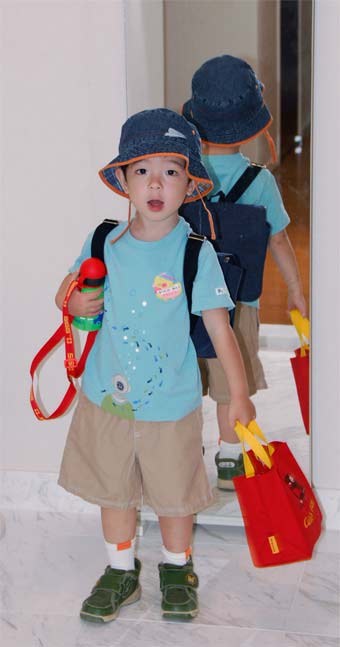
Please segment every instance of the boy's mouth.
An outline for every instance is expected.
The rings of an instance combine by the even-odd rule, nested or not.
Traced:
[[[163,208],[164,204],[164,202],[160,200],[158,200],[152,199],[154,200],[149,200],[147,203],[149,208],[153,211],[159,211]]]

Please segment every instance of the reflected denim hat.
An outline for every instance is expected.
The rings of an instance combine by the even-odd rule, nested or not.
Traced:
[[[108,187],[117,193],[125,197],[129,197],[119,182],[115,172],[116,168],[135,162],[146,157],[166,155],[175,155],[185,160],[186,166],[186,172],[189,178],[195,182],[194,192],[183,201],[190,202],[208,194],[212,190],[213,184],[201,160],[201,140],[196,128],[182,116],[171,110],[163,108],[158,109],[146,110],[132,115],[125,123],[122,128],[119,146],[119,155],[103,168],[99,172],[100,177]]]
[[[207,61],[196,71],[192,79],[192,98],[184,104],[182,111],[184,116],[196,126],[203,141],[210,144],[227,146],[238,145],[250,140],[266,130],[272,122],[272,117],[263,100],[263,84],[259,81],[250,65],[244,60],[228,55],[223,55]]]

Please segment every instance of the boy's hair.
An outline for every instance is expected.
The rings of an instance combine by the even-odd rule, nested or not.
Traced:
[[[206,61],[195,73],[192,79],[192,97],[184,105],[182,111],[184,116],[197,127],[203,142],[214,145],[229,146],[239,145],[256,137],[262,132],[266,133],[272,121],[272,117],[263,100],[263,84],[259,81],[250,65],[244,60],[228,55],[223,55]]]
[[[120,183],[115,172],[118,167],[122,168],[127,165],[147,157],[152,157],[174,155],[184,160],[186,172],[189,179],[194,181],[194,192],[185,198],[184,202],[190,202],[208,194],[214,186],[201,160],[201,141],[197,129],[182,116],[171,110],[160,108],[140,112],[130,117],[125,123],[122,128],[119,147],[119,155],[103,168],[99,172],[100,177],[108,187],[117,193],[125,197],[129,197]]]

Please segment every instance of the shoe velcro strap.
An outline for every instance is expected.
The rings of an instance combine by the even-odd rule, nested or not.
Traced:
[[[91,595],[89,599],[99,593],[107,593],[114,597],[114,599],[119,598],[121,595],[121,591],[111,587],[109,588],[98,587],[94,587],[91,592]]]
[[[224,457],[221,458],[217,456],[215,459],[215,462],[218,467],[228,467],[235,468],[240,465],[243,465],[242,453],[238,458],[234,458]]]
[[[131,583],[131,580],[136,580],[137,576],[132,573],[127,576],[126,577],[126,573],[114,573],[110,572],[104,574],[98,581],[94,587],[93,591],[100,591],[98,590],[109,591],[119,593],[124,585],[128,579]]]
[[[223,467],[230,467],[232,468],[236,467],[239,461],[235,459],[231,458],[221,458],[216,460],[216,462],[218,466]]]
[[[189,572],[187,571],[174,568],[175,569],[168,569],[160,571],[160,586],[161,590],[168,586],[183,586],[195,589],[198,588],[199,582],[197,575],[193,572]]]

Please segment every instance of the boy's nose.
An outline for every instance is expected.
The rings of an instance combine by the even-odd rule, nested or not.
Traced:
[[[159,175],[160,174],[154,174],[154,173],[150,175],[149,180],[149,184],[150,188],[160,188],[161,186],[161,179]]]

